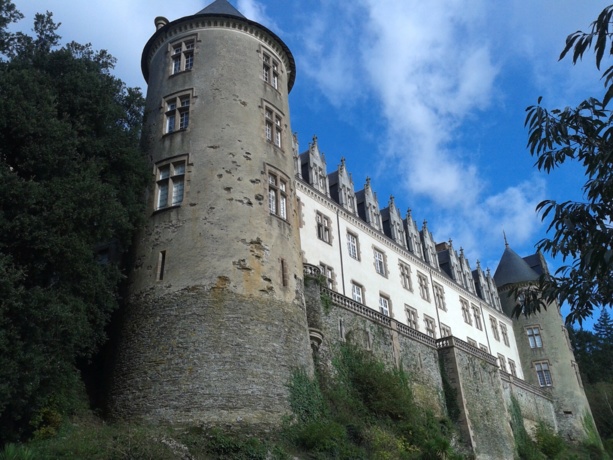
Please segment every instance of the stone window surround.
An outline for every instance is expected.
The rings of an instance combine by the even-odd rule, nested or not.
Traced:
[[[190,112],[193,106],[192,101],[195,99],[192,88],[184,90],[164,96],[162,103],[162,109],[164,116],[164,122],[162,127],[164,136],[172,135],[176,133],[188,131],[190,126]]]
[[[347,246],[348,252],[350,257],[356,260],[361,260],[359,238],[357,234],[348,230],[347,233]],[[352,251],[354,254],[353,256]]]
[[[419,330],[419,317],[418,310],[406,304],[405,305],[405,312],[407,319],[407,325],[413,329],[418,330]]]
[[[263,132],[265,141],[274,147],[283,151],[283,133],[286,127],[284,114],[281,110],[269,101],[262,99],[261,102],[262,115],[264,126]]]
[[[154,207],[154,212],[158,212],[174,208],[180,207],[184,200],[187,192],[187,177],[189,161],[188,160],[188,154],[181,154],[161,161],[155,164],[154,168],[155,182]],[[165,205],[160,204],[160,192],[164,189],[167,197]],[[168,166],[168,176],[162,177],[162,171]],[[179,191],[179,183],[181,196],[178,200],[176,195]],[[179,164],[181,169],[177,168]]]
[[[413,287],[411,275],[412,273],[411,267],[409,264],[399,260],[399,269],[401,281],[403,288],[413,293]]]
[[[329,217],[319,211],[316,211],[316,232],[318,239],[322,241],[331,245],[333,240],[332,221]]]
[[[282,73],[282,66],[279,64],[283,61],[269,48],[261,45],[258,51],[261,55],[262,65],[262,71],[261,76],[262,80],[275,90],[279,91],[280,76]]]
[[[373,264],[375,268],[376,273],[386,278],[388,277],[389,270],[388,269],[387,257],[385,252],[379,248],[373,245],[372,247],[373,251]]]
[[[266,179],[265,183],[270,215],[278,218],[285,222],[289,223],[288,218],[290,211],[289,205],[291,200],[289,200],[291,182],[287,176],[280,171],[269,164],[265,164],[265,173]],[[271,184],[271,177],[276,178],[276,182]],[[274,209],[272,206],[273,192],[274,194]]]
[[[392,305],[391,300],[389,295],[380,292],[379,297],[379,311],[383,314],[390,317],[393,317],[392,312]],[[387,313],[386,314],[385,309],[387,309]]]
[[[185,72],[189,72],[193,67],[193,62],[195,58],[196,50],[196,44],[198,40],[197,34],[192,34],[175,41],[168,45],[168,51],[170,58],[170,77]]]
[[[418,271],[417,272],[418,283],[419,285],[420,297],[424,300],[428,302],[431,302],[430,298],[429,285],[428,277],[422,273]]]

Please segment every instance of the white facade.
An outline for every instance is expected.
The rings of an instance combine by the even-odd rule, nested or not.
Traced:
[[[437,249],[443,249],[457,259],[458,283],[440,266],[438,260],[428,263],[432,258],[434,242],[428,242],[429,233],[425,226],[421,233],[421,244],[408,245],[405,239],[410,232],[402,231],[397,226],[388,225],[390,236],[361,219],[351,198],[344,207],[332,199],[328,184],[332,175],[311,185],[302,176],[311,177],[309,156],[314,156],[325,169],[325,160],[319,154],[315,140],[309,151],[302,155],[302,170],[297,173],[296,190],[299,202],[300,232],[303,262],[322,268],[322,274],[330,279],[329,286],[332,290],[361,303],[425,334],[439,338],[450,334],[499,358],[503,357],[503,370],[524,379],[511,320],[501,311],[497,291],[489,289],[483,299],[477,295],[473,276],[478,276],[478,269],[466,276],[468,263],[461,254],[460,258],[450,245],[436,245]],[[430,254],[414,253],[406,248],[416,246],[420,249],[431,247]],[[396,242],[391,237],[393,227],[401,238]],[[468,316],[463,314],[462,303],[468,307]],[[488,282],[493,283],[489,274],[481,276]],[[396,212],[392,201],[388,213]],[[382,229],[386,226],[380,220],[376,226]],[[381,219],[378,207],[373,214]]]

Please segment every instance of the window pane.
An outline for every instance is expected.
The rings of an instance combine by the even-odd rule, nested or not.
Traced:
[[[172,205],[177,205],[183,202],[184,187],[184,181],[183,177],[173,179],[173,184]]]
[[[157,208],[163,208],[167,206],[168,200],[168,182],[167,180],[158,184],[158,203]]]
[[[185,163],[183,162],[178,162],[173,165],[174,167],[174,175],[181,175],[185,174]]]

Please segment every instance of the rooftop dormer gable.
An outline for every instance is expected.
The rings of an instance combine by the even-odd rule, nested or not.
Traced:
[[[318,146],[317,137],[313,135],[313,140],[309,145],[309,149],[300,155],[301,169],[302,178],[314,188],[325,195],[330,196],[328,185],[327,168],[324,154],[320,151]]]
[[[476,293],[474,282],[472,275],[472,271],[469,263],[464,254],[463,248],[460,248],[459,263],[462,277],[461,282],[465,289],[472,293]]]
[[[421,237],[416,222],[413,218],[411,209],[408,209],[406,216],[403,222],[407,241],[408,249],[411,252],[417,257],[423,260],[424,258],[421,241]]]
[[[420,233],[423,250],[426,262],[436,269],[440,268],[436,249],[436,245],[434,241],[433,237],[431,233],[428,229],[426,220],[424,220]]]
[[[407,245],[406,240],[403,222],[393,196],[390,196],[388,207],[382,210],[381,213],[382,222],[384,233],[402,247],[406,249]]]
[[[370,225],[377,230],[381,231],[382,229],[379,205],[376,194],[372,189],[371,185],[371,181],[369,177],[367,177],[364,189],[356,192],[356,202],[359,216]]]
[[[485,274],[482,269],[479,261],[477,259],[477,267],[472,273],[473,279],[475,284],[476,290],[477,295],[486,302],[489,306],[494,306],[492,301],[490,287],[486,278]]]
[[[352,213],[356,213],[356,201],[353,181],[350,173],[347,172],[345,161],[345,157],[341,157],[341,163],[337,170],[328,175],[328,181],[330,192],[330,196],[339,204],[348,211]]]

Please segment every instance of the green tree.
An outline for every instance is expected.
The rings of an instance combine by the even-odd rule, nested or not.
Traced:
[[[111,314],[118,306],[118,286],[123,277],[118,261],[128,248],[142,213],[142,194],[146,181],[146,166],[138,147],[142,114],[143,100],[139,90],[129,88],[110,74],[115,60],[105,51],[95,52],[90,46],[71,43],[58,49],[59,37],[51,13],[36,15],[33,37],[7,33],[6,24],[21,17],[10,1],[0,0],[0,52],[5,56],[0,68],[0,444],[26,436],[43,427],[48,413],[63,414],[73,409],[78,402],[81,384],[76,362],[89,359],[105,340],[105,329]]]
[[[559,202],[547,199],[536,206],[543,220],[549,219],[549,236],[537,243],[537,249],[562,259],[564,265],[552,275],[541,277],[538,290],[525,290],[516,309],[516,314],[530,314],[557,299],[570,305],[571,310],[566,322],[580,322],[591,315],[595,306],[613,306],[613,174],[613,114],[607,106],[613,94],[613,66],[603,71],[604,92],[601,98],[590,97],[575,107],[549,110],[542,106],[540,97],[537,105],[528,107],[525,123],[529,130],[528,149],[535,158],[537,168],[548,173],[568,162],[576,162],[584,168],[587,179],[583,187],[583,200]],[[613,5],[603,10],[588,32],[576,32],[568,36],[565,47],[561,54],[561,60],[572,50],[572,60],[575,64],[593,46],[599,71],[605,55],[609,58],[613,55],[612,26]]]

